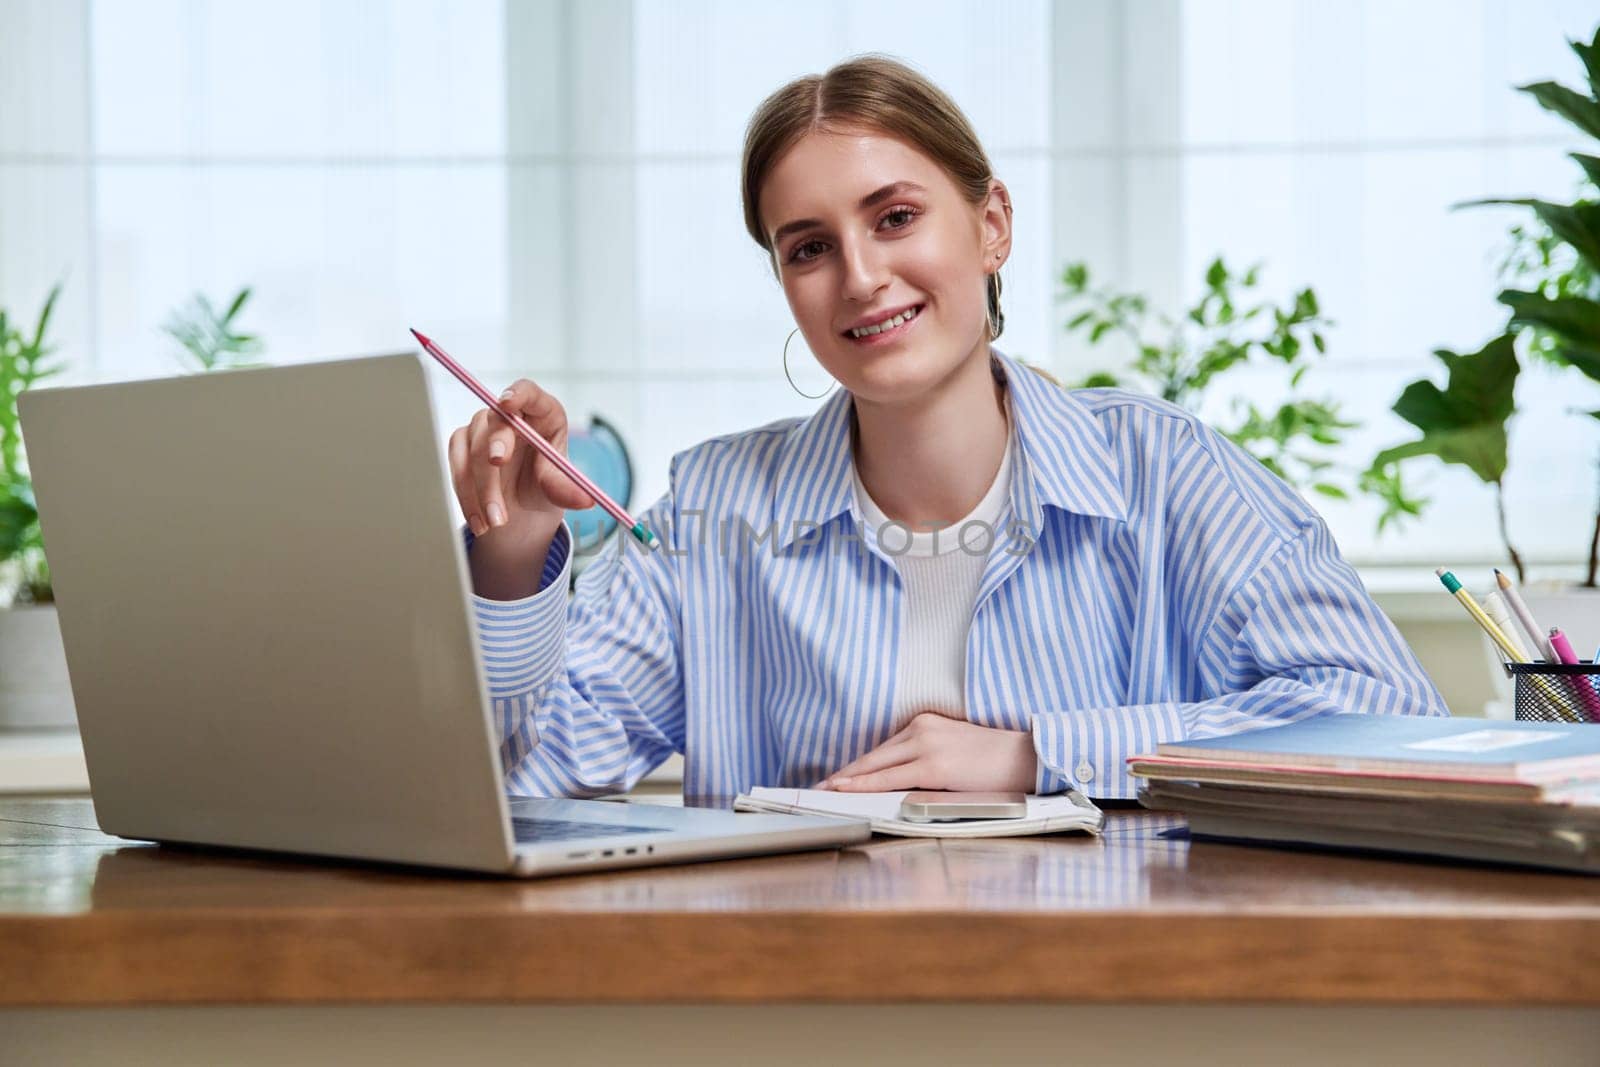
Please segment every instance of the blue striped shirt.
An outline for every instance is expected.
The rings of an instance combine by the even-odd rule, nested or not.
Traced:
[[[1133,797],[1124,761],[1167,740],[1202,737],[1348,710],[1382,714],[1448,714],[1425,671],[1340,555],[1323,520],[1299,495],[1247,454],[1179,407],[1121,390],[1064,390],[997,352],[993,371],[1007,386],[1017,446],[1006,519],[992,535],[965,649],[965,718],[983,726],[1031,732],[1038,759],[1037,793],[1073,787],[1098,797]],[[563,526],[544,562],[539,592],[514,602],[472,598],[509,792],[522,795],[589,796],[625,791],[674,752],[685,755],[685,796],[725,799],[755,786],[808,787],[890,736],[904,597],[893,555],[906,538],[863,524],[852,488],[850,394],[838,389],[815,414],[705,441],[672,457],[668,491],[638,518],[664,542],[653,554],[615,533],[567,594],[572,532]]]

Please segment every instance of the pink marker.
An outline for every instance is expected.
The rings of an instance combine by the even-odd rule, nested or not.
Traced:
[[[1596,692],[1588,677],[1581,676],[1571,679],[1571,687],[1578,697],[1584,708],[1584,717],[1591,722],[1600,722],[1600,694]],[[1569,640],[1559,628],[1552,627],[1549,632],[1549,640],[1561,663],[1577,665],[1582,662],[1576,654]]]

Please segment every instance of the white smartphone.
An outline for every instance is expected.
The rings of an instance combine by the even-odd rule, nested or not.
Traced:
[[[899,813],[900,819],[913,822],[936,822],[969,819],[1005,819],[1026,817],[1027,809],[1025,793],[1014,792],[912,791],[903,799]]]

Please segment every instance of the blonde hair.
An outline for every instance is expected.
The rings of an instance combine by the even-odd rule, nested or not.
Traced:
[[[949,175],[965,199],[975,206],[987,200],[994,171],[972,127],[957,105],[931,81],[905,64],[882,55],[867,54],[839,63],[821,75],[808,75],[791,81],[765,99],[747,125],[742,161],[742,199],[747,231],[769,257],[774,251],[760,221],[759,196],[764,181],[781,157],[808,132],[865,126],[905,140],[924,152]],[[1005,322],[1000,307],[1001,282],[998,272],[990,275],[987,288],[988,312],[997,338]]]

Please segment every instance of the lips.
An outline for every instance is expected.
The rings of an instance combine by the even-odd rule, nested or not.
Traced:
[[[902,333],[920,317],[926,305],[922,304],[913,304],[900,309],[892,309],[879,314],[867,317],[841,333],[845,338],[860,343],[868,343]]]

